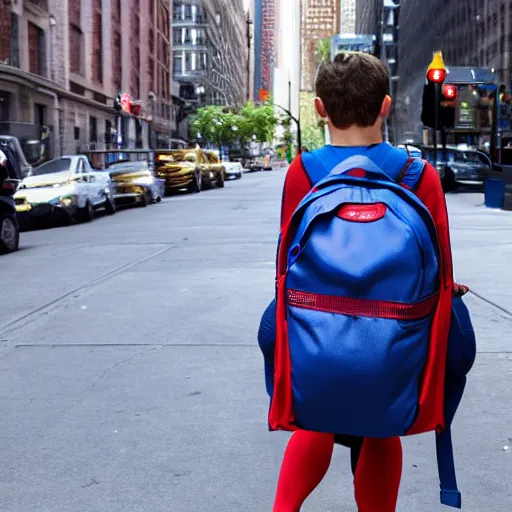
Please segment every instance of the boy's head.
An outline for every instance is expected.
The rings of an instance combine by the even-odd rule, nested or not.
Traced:
[[[325,62],[319,68],[315,84],[317,97],[315,103],[318,114],[323,118],[328,117],[334,127],[343,130],[355,125],[364,128],[382,124],[382,120],[389,115],[391,100],[389,96],[389,78],[388,71],[380,60],[368,54],[360,52],[348,52],[338,54],[332,62]]]

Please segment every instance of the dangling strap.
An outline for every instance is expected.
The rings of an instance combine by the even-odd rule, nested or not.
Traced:
[[[441,504],[455,508],[462,509],[462,500],[460,491],[458,490],[456,476],[453,450],[451,433],[451,429],[447,428],[441,433],[436,435],[436,447],[438,467],[440,482],[440,498]]]
[[[451,424],[458,406],[462,398],[464,392],[466,381],[466,376],[448,377],[447,375],[445,386],[445,418],[447,427],[440,433],[436,433],[436,448],[440,486],[440,499],[442,504],[451,507],[460,509],[462,499],[457,484],[451,432]]]

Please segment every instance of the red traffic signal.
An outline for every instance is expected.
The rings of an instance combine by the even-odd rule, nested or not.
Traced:
[[[458,95],[458,90],[456,86],[454,85],[449,84],[445,84],[442,89],[442,93],[444,97],[448,100],[453,100],[457,99]]]
[[[427,78],[430,82],[437,83],[443,83],[446,78],[447,74],[446,70],[442,69],[437,69],[433,68],[429,70],[428,69]]]

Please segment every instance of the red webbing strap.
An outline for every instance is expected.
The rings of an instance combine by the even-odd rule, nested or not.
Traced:
[[[288,290],[288,305],[294,307],[351,316],[368,317],[408,321],[418,320],[426,317],[432,313],[437,304],[438,298],[437,294],[419,303],[404,303],[384,301],[325,295],[293,290]]]

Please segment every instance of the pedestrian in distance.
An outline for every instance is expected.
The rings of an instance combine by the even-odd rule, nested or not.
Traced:
[[[442,504],[460,508],[462,502],[455,477],[450,425],[462,396],[468,372],[474,361],[476,347],[471,318],[461,298],[469,289],[454,284],[447,209],[439,175],[430,164],[382,141],[382,127],[391,110],[388,71],[378,59],[365,53],[341,53],[331,62],[322,63],[317,75],[315,106],[319,116],[327,120],[331,135],[331,145],[296,156],[287,172],[281,205],[281,227],[277,251],[276,296],[263,314],[257,338],[265,359],[265,381],[271,401],[268,420],[270,430],[293,431],[283,458],[273,512],[298,512],[306,499],[321,482],[330,465],[334,444],[349,446],[358,512],[395,512],[402,473],[402,448],[400,436],[436,431]]]

